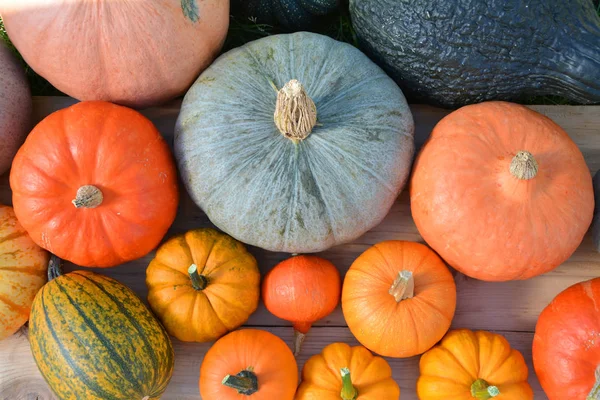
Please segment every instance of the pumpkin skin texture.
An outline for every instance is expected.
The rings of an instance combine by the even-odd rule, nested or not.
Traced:
[[[12,208],[4,205],[0,205],[0,341],[6,338],[18,331],[29,318],[30,310],[35,296],[41,287],[46,283],[47,269],[49,258],[48,253],[35,244],[29,237],[23,227],[19,224]]]
[[[313,323],[327,316],[333,312],[339,303],[341,291],[341,279],[338,269],[329,261],[319,257],[307,255],[299,255],[283,261],[273,268],[265,277],[262,287],[262,298],[265,305],[270,312],[279,318],[293,322],[295,337],[294,356],[299,354],[301,345]]]
[[[597,54],[600,40],[600,20],[591,0],[531,0],[526,3],[520,0],[416,0],[408,1],[386,0],[350,0],[350,12],[353,26],[361,48],[390,74],[413,102],[427,103],[452,108],[492,100],[522,100],[527,97],[552,95],[563,97],[578,103],[600,103],[600,59]]]
[[[29,337],[33,356],[40,371],[57,397],[62,400],[104,400],[159,399],[170,381],[174,365],[174,355],[169,337],[150,311],[132,291],[113,279],[88,271],[76,271],[55,278],[45,285],[35,298],[31,313]]]
[[[449,270],[441,259],[428,247],[419,243],[403,241],[385,241],[371,247],[359,256],[351,266],[345,277],[342,292],[342,307],[344,316],[350,330],[360,343],[375,353],[389,357],[410,357],[424,352],[429,349],[442,338],[449,328],[456,308],[456,285]]]
[[[293,253],[312,253],[355,239],[376,225],[384,218],[407,179],[414,150],[413,119],[402,93],[385,73],[354,47],[320,35],[302,32],[288,35],[276,35],[258,40],[224,54],[203,73],[186,95],[175,128],[175,154],[183,181],[193,200],[202,208],[217,227],[242,242],[269,250]],[[298,99],[302,101],[302,123],[288,125],[293,107],[285,107]],[[293,129],[284,136],[280,131],[289,125]],[[275,123],[276,105],[282,112]],[[312,129],[295,132],[305,124]]]
[[[392,369],[383,358],[374,356],[365,348],[361,346],[351,347],[344,343],[334,343],[325,347],[321,354],[313,355],[305,364],[302,371],[302,381],[294,400],[398,400],[400,396],[400,389],[398,385],[392,378]],[[347,377],[342,379],[342,373]]]
[[[51,114],[36,126],[16,155],[10,175],[14,209],[19,220],[35,242],[55,255],[81,266],[111,267],[144,256],[158,244],[174,220],[179,198],[176,169],[168,146],[152,123],[136,111],[104,102],[83,102]]]
[[[28,83],[23,68],[4,42],[0,41],[0,141],[2,144],[0,147],[0,175],[4,174],[10,167],[14,156],[24,140],[31,127],[32,100]]]
[[[183,93],[203,69],[207,67],[218,53],[225,39],[229,22],[229,2],[225,0],[158,0],[150,2],[143,1],[81,0],[3,0],[0,10],[8,35],[27,63],[40,75],[61,91],[80,100],[102,100],[138,108],[142,108],[162,103]]]
[[[256,19],[256,22],[266,24],[273,26],[278,26],[290,31],[297,31],[315,28],[326,23],[327,19],[323,17],[331,14],[340,8],[340,0],[232,0],[232,14],[244,18],[249,18]]]
[[[600,170],[596,172],[594,177],[594,181],[595,203],[596,207],[593,225],[593,239],[596,250],[600,253]]]
[[[213,229],[205,228],[191,231],[171,238],[159,248],[146,273],[146,281],[148,288],[148,301],[152,309],[170,334],[183,341],[204,342],[214,340],[243,324],[258,306],[260,287],[260,275],[256,260],[246,249],[244,245],[230,237]],[[192,265],[196,265],[197,282],[188,270]]]
[[[543,310],[538,319],[533,342],[533,362],[537,376],[544,391],[550,400],[570,399],[575,400],[593,400],[600,399],[600,343],[597,338],[600,330],[600,320],[598,316],[600,300],[600,279],[596,278],[588,281],[577,283],[558,294],[548,306]]]
[[[207,352],[201,365],[199,385],[201,398],[205,400],[238,400],[248,398],[255,400],[271,400],[275,399],[292,400],[296,391],[298,380],[298,369],[295,358],[286,344],[278,337],[268,332],[254,329],[243,329],[228,334],[217,341]],[[250,391],[246,394],[237,393],[244,388]],[[237,375],[246,375],[239,379]],[[257,381],[252,384],[253,377]]]
[[[530,278],[552,270],[569,258],[581,242],[591,223],[594,204],[591,175],[580,150],[564,131],[550,119],[523,106],[502,102],[491,102],[464,107],[448,115],[438,123],[416,160],[410,187],[411,210],[418,230],[427,243],[450,265],[470,277],[488,281],[501,281]],[[512,167],[525,169],[511,171]]]
[[[509,342],[501,335],[483,331],[474,332],[466,329],[450,331],[439,344],[424,354],[420,360],[420,376],[417,382],[417,392],[419,400],[443,400],[447,399],[458,400],[487,400],[491,398],[502,400],[533,400],[533,392],[527,381],[528,377],[528,369],[522,354],[516,350],[511,348]]]

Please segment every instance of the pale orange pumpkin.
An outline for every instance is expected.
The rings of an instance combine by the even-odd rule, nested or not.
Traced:
[[[49,259],[49,254],[33,242],[18,221],[12,208],[8,206],[0,205],[0,341],[13,334],[28,320],[32,304],[36,294],[47,281],[47,270]]]

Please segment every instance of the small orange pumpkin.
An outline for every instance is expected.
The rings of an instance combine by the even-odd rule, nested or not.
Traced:
[[[302,373],[302,382],[294,400],[397,400],[401,397],[399,385],[392,379],[392,371],[390,366],[383,358],[374,356],[365,348],[361,346],[351,347],[344,343],[334,343],[325,347],[321,354],[314,355],[305,363]]]
[[[47,282],[47,270],[49,259],[49,254],[34,243],[17,220],[12,207],[0,205],[0,340],[4,339],[13,334],[28,320],[33,301],[38,291]]]
[[[341,289],[341,280],[339,272],[335,266],[329,261],[319,257],[308,255],[298,255],[280,263],[266,275],[262,287],[262,295],[265,305],[269,311],[279,318],[293,322],[294,332],[294,354],[298,355],[306,335],[314,322],[327,316],[336,308],[339,302]]]
[[[280,338],[266,331],[251,329],[245,329],[230,333],[217,341],[206,354],[201,366],[199,383],[201,398],[205,400],[238,400],[250,397],[254,400],[293,400],[298,383],[298,369],[295,358],[287,345]]]
[[[528,369],[522,354],[518,351],[511,348],[509,342],[501,335],[483,331],[474,332],[466,329],[450,331],[443,339],[440,344],[423,354],[420,361],[420,376],[417,382],[417,393],[420,400],[438,400],[442,399],[463,400],[486,400],[494,398],[501,400],[533,400],[533,392],[527,381],[528,377]]]
[[[342,293],[342,309],[349,328],[359,342],[372,351],[387,357],[410,357],[422,353],[430,348],[442,338],[449,328],[456,308],[456,287],[452,275],[442,260],[428,247],[419,243],[403,241],[385,241],[371,247],[355,260],[345,277]]]
[[[204,228],[191,231],[171,238],[158,249],[147,270],[146,281],[148,288],[148,302],[169,333],[180,340],[202,342],[214,340],[243,324],[258,306],[260,287],[260,275],[255,258],[247,251],[244,245],[227,235],[210,228]]]

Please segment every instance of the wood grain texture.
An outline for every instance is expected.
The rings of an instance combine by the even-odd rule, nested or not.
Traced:
[[[458,294],[458,305],[453,327],[461,327],[499,331],[507,337],[513,346],[522,351],[530,366],[530,380],[536,394],[535,399],[546,399],[533,373],[530,349],[537,316],[556,294],[574,283],[596,277],[600,274],[600,254],[593,249],[591,235],[588,234],[577,252],[565,263],[554,271],[529,280],[500,283],[481,282],[455,272]],[[0,343],[0,400],[54,399],[34,364],[26,337],[19,333]],[[335,264],[343,275],[356,257],[371,245],[384,240],[397,239],[422,241],[411,218],[408,195],[405,190],[400,196],[383,222],[354,242],[333,248],[320,254]],[[600,107],[587,106],[536,106],[531,107],[549,116],[565,129],[582,150],[592,173],[600,169]],[[175,373],[163,400],[190,400],[199,398],[198,377],[200,364],[209,344],[185,344],[174,340],[176,355]],[[355,342],[346,326],[339,307],[333,314],[317,323],[309,335],[299,358],[300,366],[311,355],[319,352],[326,345],[334,341]],[[146,268],[153,255],[149,255],[143,258],[115,268],[99,271],[115,278],[130,287],[145,300],[147,293],[144,281]],[[177,218],[167,237],[193,228],[212,226],[205,214],[192,202],[187,194],[183,193]],[[405,360],[390,360],[394,374],[402,389],[402,400],[416,400],[415,383],[418,373],[418,357]],[[427,106],[411,106],[415,120],[417,149],[423,144],[434,126],[448,111]],[[144,111],[172,146],[173,131],[181,102],[173,102],[165,106]],[[290,343],[292,335],[290,324],[274,317],[261,305],[248,321],[247,326],[264,327]],[[36,122],[53,111],[72,105],[76,100],[62,97],[40,97],[34,99],[34,113]],[[262,274],[288,256],[282,253],[272,253],[256,248],[249,249],[257,258]],[[0,203],[10,204],[9,176],[0,176]],[[75,266],[67,266],[66,270],[74,270]]]

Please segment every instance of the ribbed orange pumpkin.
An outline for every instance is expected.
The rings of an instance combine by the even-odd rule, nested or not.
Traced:
[[[428,247],[419,243],[403,241],[386,241],[373,246],[358,257],[347,272],[342,289],[342,306],[345,319],[351,331],[361,344],[379,354],[391,357],[410,357],[425,352],[441,339],[449,329],[456,307],[456,288],[452,275],[442,260]]]
[[[49,258],[49,254],[34,243],[17,220],[12,207],[0,205],[0,341],[13,334],[28,320],[34,297],[47,280],[47,270]]]
[[[62,258],[82,266],[109,267],[144,256],[158,244],[174,220],[178,202],[177,176],[172,156],[166,143],[152,123],[139,113],[130,109],[104,102],[83,102],[51,114],[36,126],[18,152],[13,162],[10,177],[15,212],[20,222],[37,244]]]
[[[439,122],[415,162],[410,189],[412,215],[420,233],[429,245],[452,266],[467,275],[481,280],[498,281],[529,278],[550,271],[568,259],[580,244],[592,221],[594,202],[591,175],[581,152],[565,131],[548,118],[523,106],[504,102],[489,102],[464,107],[452,113]]]

